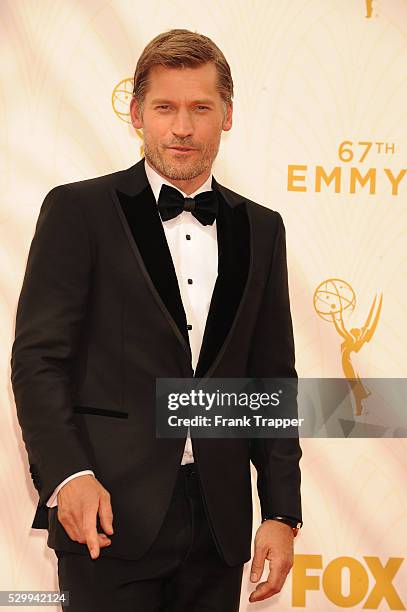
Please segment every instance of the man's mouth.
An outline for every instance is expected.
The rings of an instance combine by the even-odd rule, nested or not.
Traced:
[[[172,147],[167,147],[178,152],[190,152],[195,150],[197,150],[192,147],[178,146],[170,146]]]

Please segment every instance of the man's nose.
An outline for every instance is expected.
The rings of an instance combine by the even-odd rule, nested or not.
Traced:
[[[193,125],[191,117],[189,111],[181,109],[176,113],[171,127],[173,134],[179,137],[185,137],[191,135],[193,131]]]

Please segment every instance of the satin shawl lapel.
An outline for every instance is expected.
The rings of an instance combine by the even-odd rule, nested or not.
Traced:
[[[191,358],[186,317],[173,262],[155,199],[144,170],[144,159],[124,172],[118,184],[111,192],[130,245],[154,296],[176,335]],[[218,255],[218,274],[211,301],[195,376],[202,377],[208,374],[220,357],[232,328],[248,282],[250,257],[250,240],[249,221],[244,199],[238,200],[231,197],[231,192],[221,186],[213,179],[213,188],[217,190],[219,199],[219,215],[217,219]]]
[[[250,254],[250,229],[246,206],[244,201],[236,205],[231,201],[226,190],[213,180],[212,187],[217,191],[219,200],[219,213],[216,221],[217,225],[218,251],[218,275],[212,296],[205,329],[199,358],[195,373],[195,377],[203,377],[212,371],[221,356],[221,348],[225,349],[228,335],[232,333],[233,323],[237,316],[238,310],[242,301],[249,274]]]

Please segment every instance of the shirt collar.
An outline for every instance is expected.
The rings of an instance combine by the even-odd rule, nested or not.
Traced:
[[[199,193],[212,190],[212,173],[208,178],[194,193],[188,195],[183,192],[174,185],[159,175],[148,163],[145,158],[144,162],[146,174],[157,203],[160,192],[162,184],[168,185],[176,189],[181,192],[184,197],[188,197],[193,198]]]

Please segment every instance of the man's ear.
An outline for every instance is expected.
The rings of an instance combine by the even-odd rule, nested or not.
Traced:
[[[227,104],[224,118],[222,128],[224,131],[228,131],[231,129],[232,125],[233,107],[233,103],[231,102]]]
[[[131,120],[133,127],[137,129],[141,129],[143,127],[142,120],[142,115],[140,107],[138,102],[136,98],[132,97],[130,104],[130,112]]]

